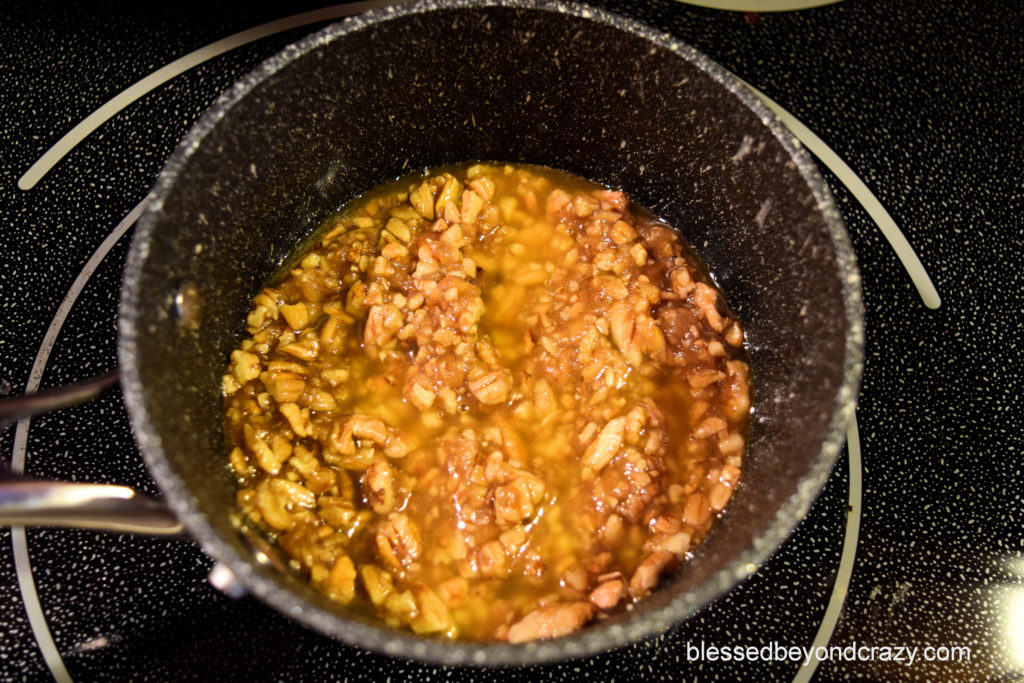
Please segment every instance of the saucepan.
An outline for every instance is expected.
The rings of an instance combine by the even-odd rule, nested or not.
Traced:
[[[863,337],[859,277],[849,239],[831,194],[806,152],[738,80],[698,51],[639,23],[581,5],[510,0],[445,0],[373,11],[335,24],[283,50],[225,92],[182,141],[156,180],[134,237],[124,274],[119,314],[120,380],[138,447],[175,517],[189,534],[249,592],[273,608],[328,636],[378,652],[445,664],[524,664],[586,655],[633,641],[682,621],[737,584],[777,548],[803,517],[829,475],[842,446],[859,384]],[[741,484],[717,526],[674,576],[635,608],[563,638],[522,644],[445,642],[403,633],[329,602],[239,524],[234,478],[225,451],[220,382],[230,352],[239,341],[250,300],[319,222],[353,196],[414,169],[469,160],[524,162],[560,168],[622,190],[678,229],[702,256],[747,330],[754,382],[751,431]]]

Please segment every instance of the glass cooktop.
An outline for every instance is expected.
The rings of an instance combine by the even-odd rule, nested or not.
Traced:
[[[227,598],[206,580],[212,563],[193,542],[58,529],[0,529],[0,678],[35,680],[618,680],[1024,680],[1024,506],[1020,423],[1024,164],[1021,149],[1024,115],[1024,13],[1016,1],[993,1],[968,9],[955,2],[714,0],[689,3],[660,0],[639,6],[613,1],[593,3],[657,27],[695,46],[750,84],[815,157],[846,219],[863,276],[868,341],[863,388],[846,447],[826,487],[792,537],[738,588],[670,631],[615,652],[527,669],[436,668],[364,652],[310,632],[252,598]],[[4,153],[0,159],[0,394],[16,394],[84,379],[115,368],[117,303],[122,269],[140,204],[170,151],[218,94],[268,56],[331,21],[384,4],[248,3],[239,8],[187,1],[149,7],[113,2],[72,5],[45,1],[5,3],[0,10],[0,132]],[[120,395],[115,389],[94,402],[13,425],[0,434],[0,447],[13,469],[40,478],[123,484],[160,496],[137,453]]]

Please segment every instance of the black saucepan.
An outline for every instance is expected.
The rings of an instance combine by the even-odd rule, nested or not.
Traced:
[[[733,586],[767,558],[802,518],[834,466],[853,409],[861,368],[862,324],[859,279],[848,237],[825,183],[800,145],[736,79],[694,49],[632,21],[577,5],[509,1],[496,4],[455,0],[380,10],[336,24],[284,50],[227,91],[186,136],[158,178],[133,240],[121,294],[119,356],[124,394],[141,453],[177,516],[209,555],[228,567],[249,591],[279,611],[325,634],[376,651],[440,663],[523,664],[587,654],[624,644],[682,620]],[[748,334],[754,379],[753,426],[741,484],[716,528],[670,581],[631,611],[564,638],[518,645],[450,643],[404,634],[331,603],[296,574],[274,565],[238,527],[234,480],[224,449],[220,384],[228,355],[239,339],[250,299],[311,230],[350,197],[413,169],[466,160],[520,161],[557,167],[621,189],[674,226],[696,247],[732,303]]]

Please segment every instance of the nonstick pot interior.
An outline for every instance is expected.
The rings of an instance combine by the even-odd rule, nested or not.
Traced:
[[[208,554],[227,564],[253,593],[274,607],[321,632],[372,650],[444,663],[525,663],[582,655],[623,644],[679,621],[730,588],[773,551],[801,519],[829,474],[842,444],[860,373],[861,317],[858,278],[850,245],[829,193],[809,159],[765,110],[732,77],[694,50],[630,21],[578,6],[444,2],[377,11],[328,28],[274,56],[224,95],[187,136],[159,177],[128,257],[121,306],[121,359],[127,404],[142,454],[175,511]],[[352,196],[415,168],[475,159],[551,165],[620,188],[673,225],[697,248],[745,325],[751,349],[755,412],[742,483],[713,532],[673,580],[630,612],[563,639],[522,645],[446,643],[399,633],[330,603],[297,576],[254,561],[253,549],[236,530],[235,481],[226,459],[219,380],[242,331],[249,300],[312,229]]]

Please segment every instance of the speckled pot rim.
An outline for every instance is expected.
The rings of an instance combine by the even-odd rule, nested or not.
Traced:
[[[822,489],[845,442],[847,424],[853,415],[861,376],[864,333],[860,278],[849,237],[832,195],[813,162],[797,140],[738,79],[692,47],[636,21],[583,5],[525,0],[430,0],[410,5],[374,10],[332,25],[292,45],[267,60],[220,96],[180,143],[156,181],[148,197],[147,210],[139,220],[125,268],[119,312],[119,357],[124,395],[134,435],[147,466],[181,521],[210,557],[227,565],[252,594],[286,615],[333,638],[377,652],[440,664],[519,665],[581,657],[621,646],[666,629],[693,614],[749,576],[751,567],[760,566],[794,530]],[[820,453],[802,479],[795,493],[784,503],[767,529],[744,551],[706,581],[639,619],[593,627],[563,638],[522,644],[479,644],[431,640],[349,619],[311,604],[256,570],[252,557],[244,557],[215,532],[188,489],[166,460],[161,439],[153,428],[146,406],[136,357],[138,289],[163,204],[196,148],[232,107],[266,79],[301,56],[346,35],[395,18],[441,9],[490,7],[494,6],[558,12],[605,24],[639,36],[689,62],[714,79],[754,113],[786,149],[815,198],[834,245],[845,310],[847,332],[842,380]]]

